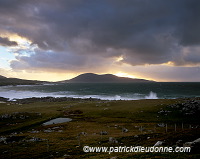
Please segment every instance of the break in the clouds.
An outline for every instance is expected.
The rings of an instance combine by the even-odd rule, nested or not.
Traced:
[[[193,67],[200,66],[200,0],[132,0],[73,0],[43,0],[39,1],[25,0],[0,0],[0,32],[5,31],[11,33],[15,33],[30,40],[32,44],[38,46],[31,55],[17,55],[15,60],[11,62],[12,69],[48,69],[69,70],[78,71],[82,70],[86,71],[100,67],[105,70],[105,65],[111,68],[113,63],[120,65],[127,64],[134,66],[151,64],[149,65],[169,64],[175,66]],[[7,45],[15,43],[5,39],[0,39],[0,45]]]

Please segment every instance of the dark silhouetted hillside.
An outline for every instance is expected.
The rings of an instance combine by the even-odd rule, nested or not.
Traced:
[[[0,75],[0,79],[5,79],[6,77]]]
[[[69,80],[62,81],[60,82],[76,83],[125,83],[142,82],[153,82],[155,81],[151,81],[143,79],[135,79],[124,77],[120,77],[110,74],[99,75],[91,73],[84,73],[86,74],[82,74],[76,77]]]
[[[15,78],[7,78],[3,76],[0,75],[0,86],[13,85],[30,85],[41,84],[45,82],[43,81],[31,80],[27,80]],[[45,83],[47,83],[46,81]]]

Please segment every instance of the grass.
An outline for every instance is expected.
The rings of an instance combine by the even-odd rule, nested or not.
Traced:
[[[198,117],[196,117],[191,120],[187,120],[188,117],[178,115],[178,112],[169,113],[168,115],[162,115],[157,112],[163,109],[167,109],[167,106],[171,104],[182,102],[182,99],[160,99],[158,100],[118,101],[82,101],[50,102],[36,102],[22,105],[14,102],[0,103],[0,115],[7,114],[11,115],[16,112],[20,112],[29,116],[27,119],[22,119],[18,117],[15,119],[1,119],[0,135],[9,138],[10,133],[17,132],[14,136],[21,137],[20,141],[5,144],[1,141],[0,146],[0,158],[52,158],[109,158],[113,157],[122,158],[200,158],[200,154],[186,153],[110,153],[84,153],[82,149],[84,145],[93,146],[129,146],[133,145],[144,146],[153,146],[158,140],[165,141],[166,146],[172,146],[180,139],[185,142],[194,140],[199,138],[200,133],[199,128],[195,129],[190,129],[188,128],[197,125]],[[44,122],[55,117],[68,117],[73,119],[71,122],[46,126],[40,125]],[[114,137],[119,142],[115,144],[108,143],[109,137]],[[166,128],[156,126],[159,123],[168,123],[168,130],[166,133]],[[28,140],[34,138],[42,139],[43,140],[33,142]],[[100,135],[101,131],[107,132],[107,135]],[[128,129],[128,132],[122,132],[123,127],[124,128]],[[43,132],[46,130],[52,130],[52,132]],[[184,128],[182,128],[182,121],[184,124]],[[81,134],[81,132],[85,132],[85,135]],[[176,123],[176,132],[174,127]],[[33,133],[33,131],[37,131],[37,133]]]

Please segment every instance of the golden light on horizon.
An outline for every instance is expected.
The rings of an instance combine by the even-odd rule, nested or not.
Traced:
[[[136,76],[128,74],[129,73],[119,72],[114,74],[114,75],[121,77],[135,78],[138,78]]]
[[[0,75],[4,76],[8,78],[17,78],[30,80],[34,80],[47,81],[54,82],[58,81],[67,80],[72,78],[76,76],[78,74],[73,73],[59,72],[53,72],[37,71],[29,71],[23,70],[19,71],[15,71],[11,69],[0,69]]]

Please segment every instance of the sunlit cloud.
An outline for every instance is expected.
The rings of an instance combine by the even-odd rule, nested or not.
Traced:
[[[123,56],[119,56],[121,57],[117,57],[116,60],[118,62],[119,62],[123,60]]]

